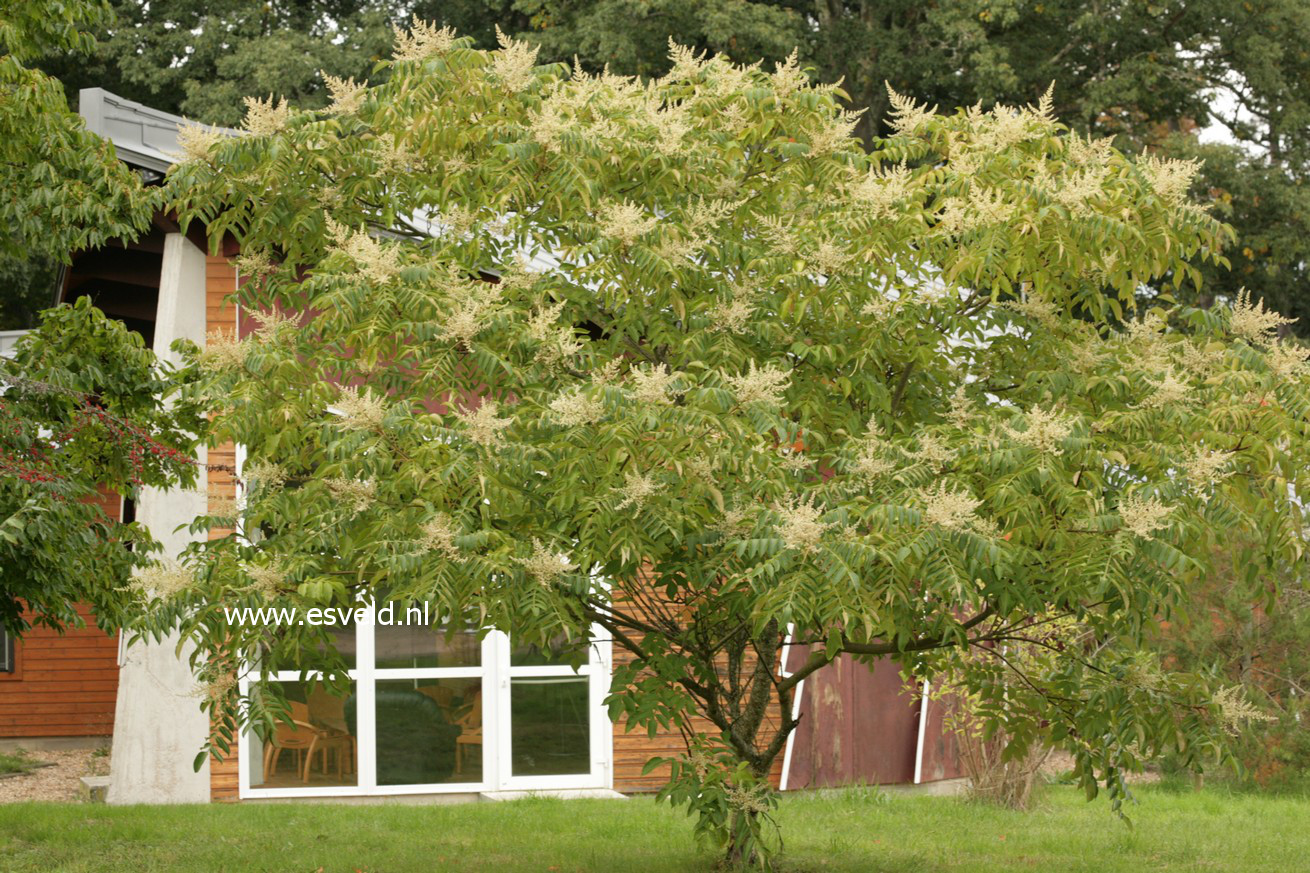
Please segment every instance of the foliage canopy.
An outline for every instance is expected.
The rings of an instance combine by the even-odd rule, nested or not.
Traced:
[[[1227,712],[1197,677],[1163,671],[1131,644],[1205,572],[1211,544],[1234,529],[1258,533],[1267,560],[1299,556],[1307,405],[1305,352],[1273,338],[1282,319],[1254,304],[1198,311],[1161,294],[1138,307],[1139,290],[1196,282],[1199,263],[1215,262],[1229,231],[1186,199],[1192,164],[1126,157],[1108,144],[1072,135],[1052,118],[1051,104],[940,114],[893,94],[890,136],[866,153],[832,87],[812,85],[794,61],[767,72],[674,47],[670,72],[654,82],[536,65],[536,49],[506,38],[490,53],[421,22],[401,38],[380,86],[339,83],[322,111],[252,102],[245,136],[227,141],[195,129],[166,192],[180,216],[242,243],[240,304],[262,324],[250,339],[210,338],[198,400],[218,410],[212,438],[247,446],[245,531],[194,547],[189,581],[152,600],[146,630],[180,627],[206,657],[221,750],[243,722],[265,730],[277,711],[276,688],[261,685],[239,706],[227,670],[301,657],[306,668],[340,676],[344,666],[319,628],[228,626],[227,605],[351,605],[358,595],[431,600],[445,613],[538,641],[563,633],[582,645],[595,625],[637,657],[615,677],[612,713],[645,730],[705,715],[717,732],[694,737],[665,794],[700,811],[700,831],[742,861],[767,850],[768,770],[790,729],[795,683],[842,653],[894,656],[916,675],[955,675],[1020,748],[1045,736],[1072,749],[1089,792],[1101,781],[1122,797],[1122,773],[1166,748],[1201,761]],[[785,634],[812,647],[805,667],[785,680],[776,669]],[[1023,665],[1006,663],[1006,642],[1022,639],[1045,653]],[[196,525],[231,526],[236,510]]]

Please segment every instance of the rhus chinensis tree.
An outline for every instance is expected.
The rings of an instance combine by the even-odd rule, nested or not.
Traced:
[[[698,811],[698,831],[736,862],[766,863],[777,844],[768,774],[789,733],[796,684],[841,654],[894,657],[918,676],[953,671],[1018,748],[1049,739],[1073,750],[1082,784],[1123,795],[1122,774],[1167,748],[1200,761],[1233,708],[1194,678],[1162,671],[1131,645],[1144,625],[1169,612],[1228,529],[1257,531],[1270,560],[1299,553],[1307,404],[1305,352],[1271,339],[1280,317],[1241,301],[1206,312],[1134,296],[1148,281],[1192,282],[1195,261],[1213,260],[1227,230],[1184,199],[1193,165],[1126,158],[1107,144],[1067,135],[1048,105],[942,114],[895,97],[894,136],[863,152],[831,87],[814,87],[793,62],[769,72],[673,49],[673,70],[655,82],[536,66],[532,49],[506,39],[492,52],[419,22],[401,34],[383,86],[333,81],[333,105],[312,113],[252,100],[243,137],[228,140],[194,129],[168,185],[178,214],[241,242],[239,303],[261,324],[248,339],[213,337],[202,357],[217,437],[246,445],[244,537],[233,535],[196,547],[187,586],[151,603],[147,628],[181,627],[206,653],[219,752],[242,725],[265,731],[281,709],[261,664],[289,659],[333,678],[345,668],[322,628],[228,626],[223,605],[350,606],[358,596],[414,598],[532,640],[566,635],[581,647],[595,625],[637,659],[613,677],[612,715],[642,729],[680,725],[690,738],[663,794]],[[1008,640],[1045,641],[1047,656],[1011,682]],[[804,666],[782,679],[778,658],[787,633],[811,648]],[[253,664],[253,692],[239,702],[228,669]],[[1055,621],[1079,630],[1057,638],[1043,629]]]

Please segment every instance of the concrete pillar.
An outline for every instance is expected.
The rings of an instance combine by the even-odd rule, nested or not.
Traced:
[[[124,650],[117,693],[108,802],[115,804],[208,802],[210,797],[208,760],[197,773],[192,763],[208,735],[209,723],[195,694],[196,681],[188,665],[188,650],[178,656],[176,634],[157,642],[141,640]],[[206,333],[206,255],[181,234],[171,233],[166,237],[152,350],[162,360],[177,360],[169,347],[174,340],[185,337],[203,346]],[[194,537],[184,529],[191,520],[206,512],[205,449],[200,447],[198,458],[203,467],[196,490],[143,488],[137,508],[137,518],[163,546],[165,554],[176,557]]]

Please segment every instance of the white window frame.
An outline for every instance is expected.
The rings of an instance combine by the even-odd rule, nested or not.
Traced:
[[[611,671],[611,643],[599,628],[589,647],[588,663],[576,671],[568,665],[510,666],[510,636],[498,631],[490,631],[481,643],[481,667],[376,669],[375,664],[375,617],[371,608],[356,628],[356,666],[346,672],[354,683],[356,698],[356,785],[262,788],[251,786],[253,737],[247,732],[238,745],[239,791],[240,799],[474,793],[493,791],[539,791],[613,788],[613,734],[604,700],[608,694]],[[481,676],[482,681],[483,711],[482,780],[478,781],[401,785],[377,785],[375,682],[400,679],[437,678],[468,678]],[[586,773],[515,777],[512,773],[510,698],[512,679],[533,677],[587,677],[591,769]],[[281,682],[308,681],[299,671],[277,671],[269,678]],[[244,670],[238,684],[243,697],[252,683],[251,670]]]

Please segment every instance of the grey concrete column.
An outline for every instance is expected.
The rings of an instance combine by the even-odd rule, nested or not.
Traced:
[[[117,693],[108,802],[116,804],[206,802],[210,799],[209,764],[195,772],[192,762],[208,736],[209,719],[200,709],[195,690],[197,683],[188,664],[188,650],[178,656],[176,634],[157,642],[141,641],[125,649]],[[169,347],[174,340],[185,337],[203,346],[206,333],[206,259],[204,253],[181,234],[173,233],[166,237],[152,350],[162,360],[177,360]],[[196,490],[142,488],[136,517],[163,546],[165,555],[176,557],[194,537],[184,529],[196,516],[206,513],[205,449],[201,447],[198,457],[202,467]]]

